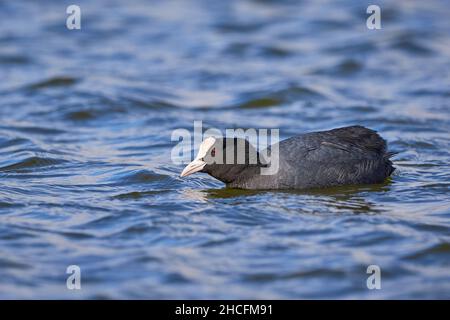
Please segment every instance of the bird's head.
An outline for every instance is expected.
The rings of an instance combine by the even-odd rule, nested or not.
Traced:
[[[240,175],[245,172],[249,173],[264,165],[262,159],[256,150],[246,139],[238,138],[221,138],[207,137],[200,145],[198,153],[195,159],[185,167],[181,174],[181,178],[197,172],[202,172],[207,173],[219,180],[226,183],[232,182]]]

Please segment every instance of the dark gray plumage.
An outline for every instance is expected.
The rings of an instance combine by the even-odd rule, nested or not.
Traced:
[[[273,175],[260,175],[260,169],[265,166],[263,158],[258,155],[258,162],[254,164],[249,164],[248,148],[246,148],[246,160],[244,164],[206,164],[201,171],[206,173],[226,183],[227,187],[246,189],[297,189],[320,188],[345,185],[382,183],[395,170],[389,158],[394,154],[387,152],[386,142],[374,131],[361,126],[352,126],[325,131],[302,134],[279,142],[279,171]],[[224,141],[223,145],[224,157],[227,152],[227,145]],[[239,139],[234,138],[235,146]],[[246,140],[246,145],[251,147]]]

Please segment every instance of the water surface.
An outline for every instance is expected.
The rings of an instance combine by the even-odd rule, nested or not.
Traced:
[[[381,1],[383,30],[367,30],[366,23],[368,1],[97,1],[78,1],[82,11],[82,29],[69,31],[65,27],[67,1],[2,1],[0,10],[0,298],[288,298],[450,298],[450,104],[450,9],[446,1]],[[397,170],[386,184],[303,192],[263,192],[227,190],[222,183],[200,173],[188,179],[179,178],[182,167],[171,162],[171,132],[179,127],[192,130],[193,120],[202,120],[206,128],[280,128],[283,139],[302,132],[359,124],[378,130],[389,142],[390,150],[400,152],[394,159]],[[82,267],[82,291],[71,291],[66,288],[66,267],[73,264]],[[382,270],[382,290],[368,290],[366,268],[373,263]]]

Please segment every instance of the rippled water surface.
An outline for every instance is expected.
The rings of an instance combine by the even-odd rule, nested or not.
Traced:
[[[450,9],[448,1],[382,1],[382,30],[367,30],[366,23],[368,1],[106,1],[78,1],[2,1],[0,8],[0,298],[416,298],[450,298]],[[397,152],[394,177],[382,185],[340,188],[306,192],[256,192],[225,189],[223,184],[201,173],[184,180],[178,177],[182,167],[171,162],[171,132],[178,128],[192,129],[194,120],[202,120],[205,127],[230,128],[280,128],[283,139],[304,132],[358,124],[378,130],[388,140],[390,149]],[[82,30],[66,30],[66,6],[76,2],[82,9]],[[82,267],[82,291],[69,291],[66,287],[66,267],[73,264]],[[373,263],[382,270],[382,290],[368,290],[366,268]]]

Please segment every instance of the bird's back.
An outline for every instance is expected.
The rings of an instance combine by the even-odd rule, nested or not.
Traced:
[[[392,153],[387,152],[386,142],[374,131],[361,126],[352,126],[325,131],[302,134],[282,141],[278,144],[279,160],[279,170],[274,176],[256,176],[245,179],[239,179],[239,183],[234,186],[252,189],[296,189],[319,188],[343,185],[381,183],[395,170],[390,159]],[[272,147],[272,153],[277,149]]]
[[[285,182],[289,185],[294,184],[297,188],[324,187],[340,185],[381,183],[395,170],[389,158],[393,155],[387,152],[386,142],[374,131],[361,126],[352,126],[332,130],[305,134],[293,137],[281,142],[279,147],[280,153],[280,169],[278,173],[280,184]]]

